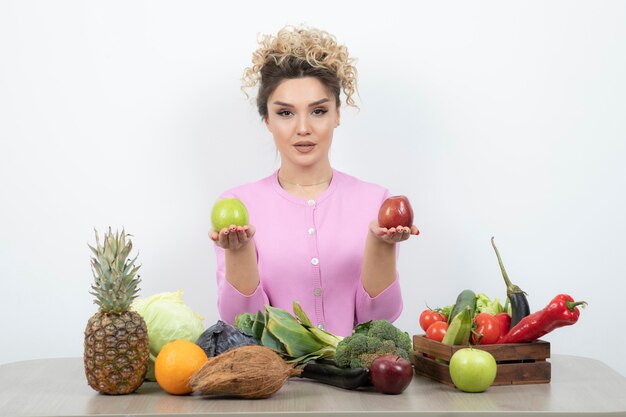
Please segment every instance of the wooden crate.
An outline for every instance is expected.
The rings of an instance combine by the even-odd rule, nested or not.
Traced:
[[[537,384],[550,382],[551,374],[551,364],[547,360],[550,356],[550,343],[540,340],[536,342],[512,344],[498,344],[478,346],[473,347],[490,352],[495,358],[497,365],[497,374],[493,385]],[[410,355],[410,359],[414,366],[416,374],[422,375],[446,384],[453,385],[449,372],[449,367],[447,363],[456,351],[467,346],[456,345],[452,346],[428,339],[423,335],[414,335],[413,340],[414,350]]]

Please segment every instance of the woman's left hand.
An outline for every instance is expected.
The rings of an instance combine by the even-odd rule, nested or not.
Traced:
[[[419,231],[415,225],[412,225],[411,228],[402,226],[394,227],[388,229],[379,226],[377,221],[373,220],[369,225],[370,233],[378,239],[387,243],[395,243],[403,241],[408,239],[412,235],[418,235]]]

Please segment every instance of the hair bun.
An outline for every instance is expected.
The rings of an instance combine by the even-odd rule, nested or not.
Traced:
[[[306,27],[285,26],[275,36],[269,35],[263,35],[258,42],[262,46],[253,53],[251,67],[246,68],[244,72],[242,89],[252,88],[260,82],[263,67],[271,61],[279,66],[287,59],[297,58],[305,61],[313,67],[328,70],[336,75],[346,96],[346,104],[356,107],[353,97],[356,92],[356,79],[357,73],[354,63],[354,59],[350,58],[346,46],[338,44],[335,37],[326,31]]]

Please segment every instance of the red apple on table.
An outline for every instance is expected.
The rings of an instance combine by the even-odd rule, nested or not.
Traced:
[[[413,366],[406,360],[398,355],[387,354],[376,358],[370,366],[370,377],[375,389],[379,392],[387,394],[401,394],[411,382],[413,378]]]
[[[407,197],[403,195],[399,195],[397,196],[392,196],[386,199],[382,204],[379,210],[378,221],[379,226],[388,229],[400,226],[405,226],[410,228],[413,224],[413,210]]]

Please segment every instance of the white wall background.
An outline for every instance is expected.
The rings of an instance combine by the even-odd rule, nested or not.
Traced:
[[[428,2],[304,2],[99,1],[0,1],[0,362],[82,355],[83,329],[95,308],[88,293],[91,281],[87,243],[93,242],[93,228],[127,228],[141,257],[142,295],[184,289],[186,303],[206,317],[207,327],[217,320],[213,249],[207,237],[210,207],[221,190],[268,175],[278,164],[272,140],[258,119],[254,106],[240,93],[239,79],[254,50],[258,33],[275,33],[282,25],[303,23],[333,32],[358,60],[361,111],[345,110],[341,127],[336,133],[332,159],[334,167],[411,197],[422,236],[402,245],[400,266],[406,308],[397,324],[412,334],[419,332],[417,317],[427,302],[431,306],[450,304],[464,287],[503,298],[505,289],[489,239],[494,234],[511,278],[530,294],[531,309],[541,309],[556,293],[565,292],[590,303],[577,324],[548,335],[554,353],[591,356],[626,375],[624,313],[626,237],[626,3],[620,1]]]

